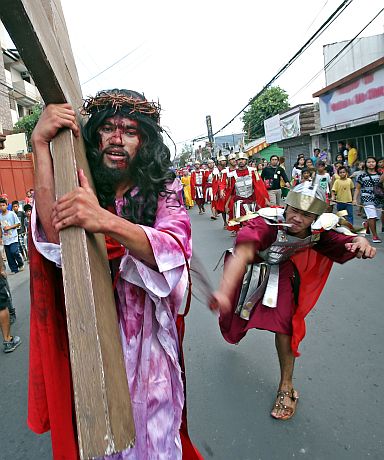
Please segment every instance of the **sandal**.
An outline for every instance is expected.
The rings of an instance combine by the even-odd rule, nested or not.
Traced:
[[[294,415],[296,410],[297,404],[299,397],[297,392],[292,387],[291,391],[285,391],[279,390],[277,393],[277,401],[274,406],[271,415],[274,418],[278,420],[287,420],[291,419]],[[284,398],[289,397],[294,404],[293,407],[284,404]],[[278,416],[274,415],[273,412],[277,410],[281,410],[286,415]]]

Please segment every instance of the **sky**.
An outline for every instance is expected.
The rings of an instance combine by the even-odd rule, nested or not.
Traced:
[[[194,138],[207,133],[205,115],[211,115],[214,133],[231,119],[276,73],[294,54],[340,4],[342,0],[276,0],[272,1],[238,0],[196,0],[189,2],[182,0],[143,0],[134,2],[125,0],[61,0],[84,96],[92,95],[100,89],[127,88],[143,92],[148,99],[159,101],[162,107],[161,122],[176,144],[179,151]],[[382,0],[355,0],[340,16],[275,84],[288,91],[290,106],[314,101],[311,94],[325,86],[323,71],[311,84],[306,85],[323,67],[323,45],[350,39],[367,24],[383,6]],[[384,33],[384,13],[361,35],[364,36]],[[236,133],[243,131],[240,117],[220,134]],[[96,78],[93,77],[126,55],[123,60]]]

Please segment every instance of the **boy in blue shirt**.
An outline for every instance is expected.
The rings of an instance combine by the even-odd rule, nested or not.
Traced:
[[[15,274],[24,269],[24,263],[21,257],[20,252],[17,229],[20,227],[20,221],[14,212],[7,209],[7,200],[4,198],[0,198],[0,222],[4,247],[6,254],[9,267],[12,273]]]

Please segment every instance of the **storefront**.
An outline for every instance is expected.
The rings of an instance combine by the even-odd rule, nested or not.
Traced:
[[[337,153],[337,142],[351,140],[357,147],[360,159],[364,160],[367,156],[374,156],[378,158],[384,157],[384,58],[381,58],[324,88],[313,95],[319,98],[321,132],[326,133],[333,158]]]

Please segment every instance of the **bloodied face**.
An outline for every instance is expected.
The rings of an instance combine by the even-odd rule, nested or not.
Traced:
[[[137,121],[121,116],[117,115],[106,119],[104,123],[99,127],[98,132],[100,136],[100,150],[103,156],[102,161],[107,168],[122,170],[127,168],[130,163],[136,155],[141,143]]]

